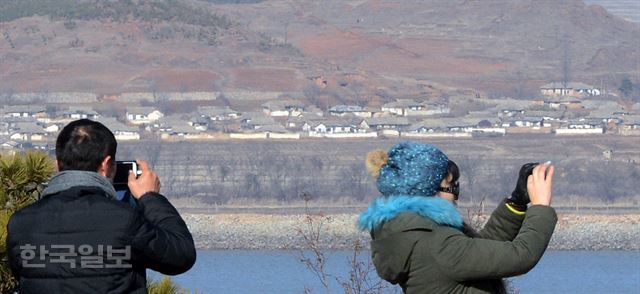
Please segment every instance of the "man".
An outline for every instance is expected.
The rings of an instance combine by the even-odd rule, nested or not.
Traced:
[[[117,142],[112,132],[100,123],[84,119],[69,123],[59,134],[56,144],[56,161],[59,172],[52,178],[39,201],[15,213],[9,221],[7,246],[11,268],[19,282],[21,293],[146,293],[146,268],[170,275],[184,273],[195,264],[196,254],[193,239],[186,225],[176,210],[165,197],[159,194],[160,180],[145,161],[137,160],[142,172],[137,178],[133,173],[129,174],[128,185],[137,203],[136,207],[116,200],[112,181],[115,175]]]

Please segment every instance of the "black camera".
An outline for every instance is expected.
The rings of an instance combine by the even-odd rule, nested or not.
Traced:
[[[116,191],[116,198],[117,200],[131,204],[132,206],[136,206],[135,198],[134,198],[129,189],[128,184],[129,171],[132,171],[137,177],[141,174],[141,170],[138,168],[138,164],[134,161],[116,161],[116,173],[113,181],[113,185]]]

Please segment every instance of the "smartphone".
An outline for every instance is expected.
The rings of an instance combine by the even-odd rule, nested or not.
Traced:
[[[138,205],[135,200],[129,189],[128,184],[129,171],[133,171],[136,177],[140,175],[141,171],[135,161],[116,161],[116,172],[115,177],[113,181],[113,185],[116,191],[116,199],[123,202],[128,203],[134,207]]]
[[[114,185],[119,184],[128,184],[129,171],[133,171],[137,178],[141,173],[136,162],[134,161],[116,161],[116,172],[115,177],[113,181]]]

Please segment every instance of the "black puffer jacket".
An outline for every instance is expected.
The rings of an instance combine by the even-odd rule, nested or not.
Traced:
[[[146,293],[146,268],[152,269],[165,274],[173,275],[182,273],[190,269],[195,262],[196,253],[192,237],[185,223],[176,210],[163,195],[148,192],[139,199],[137,208],[108,198],[103,190],[95,187],[75,187],[58,193],[50,195],[15,213],[9,221],[7,247],[12,271],[19,280],[21,293]]]

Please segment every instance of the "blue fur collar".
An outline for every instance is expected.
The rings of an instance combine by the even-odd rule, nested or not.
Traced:
[[[391,196],[387,197],[381,197],[374,200],[369,206],[367,210],[360,215],[358,222],[358,226],[360,230],[367,230],[371,232],[380,225],[387,221],[391,220],[403,212],[412,212],[429,219],[440,225],[450,226],[455,228],[462,229],[463,225],[463,221],[460,214],[452,203],[444,199],[437,197],[407,196]]]

